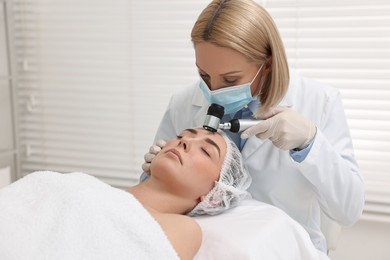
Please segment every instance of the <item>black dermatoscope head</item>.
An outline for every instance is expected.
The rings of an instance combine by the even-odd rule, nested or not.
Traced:
[[[208,110],[204,123],[203,128],[207,130],[212,132],[216,132],[219,128],[219,125],[222,118],[224,114],[224,107],[220,105],[213,103],[208,109]]]
[[[253,126],[259,122],[258,120],[248,119],[234,119],[228,122],[222,123],[221,124],[221,120],[224,115],[224,107],[220,105],[213,103],[208,109],[208,110],[204,123],[203,128],[211,132],[215,132],[219,129],[226,130],[228,130],[235,133],[241,132],[252,126]]]

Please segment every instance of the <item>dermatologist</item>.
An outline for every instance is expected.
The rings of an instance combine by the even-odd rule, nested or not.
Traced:
[[[362,175],[355,159],[352,142],[339,90],[303,77],[289,69],[284,47],[276,25],[266,10],[252,0],[214,0],[201,13],[194,25],[191,34],[200,80],[193,85],[179,90],[172,97],[155,136],[155,141],[172,139],[184,129],[202,126],[210,104],[217,103],[225,107],[225,114],[221,121],[228,121],[234,118],[243,119],[261,119],[258,124],[240,133],[227,132],[239,147],[253,180],[249,191],[255,199],[277,206],[302,225],[308,232],[314,245],[324,253],[327,247],[325,239],[320,229],[320,211],[343,226],[349,226],[356,222],[361,215],[364,203],[364,185]],[[154,145],[149,153],[145,155],[143,170],[147,173],[149,164],[159,147]]]

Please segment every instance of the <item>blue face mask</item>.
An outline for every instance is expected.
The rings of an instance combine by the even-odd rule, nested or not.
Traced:
[[[220,105],[224,107],[225,114],[235,113],[243,108],[243,107],[251,102],[253,98],[251,92],[251,85],[256,78],[264,64],[262,64],[252,81],[248,83],[235,86],[228,87],[222,88],[212,91],[208,87],[202,78],[201,78],[199,86],[203,93],[205,98],[210,104],[215,103]]]

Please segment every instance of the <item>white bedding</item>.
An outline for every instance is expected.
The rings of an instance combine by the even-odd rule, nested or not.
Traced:
[[[208,260],[215,259],[234,260],[238,259],[243,260],[256,260],[260,259],[273,260],[303,260],[330,259],[323,253],[318,251],[313,245],[307,232],[296,222],[285,213],[279,209],[270,205],[254,200],[247,200],[242,202],[239,206],[221,214],[216,216],[205,216],[195,217],[202,228],[203,234],[203,238],[202,245],[194,260]]]
[[[0,190],[0,259],[14,260],[35,259],[76,259],[146,259],[177,259],[176,253],[158,224],[130,193],[112,187],[91,176],[82,173],[64,174],[52,172],[36,172]],[[217,216],[204,216],[196,218],[203,231],[203,239],[201,247],[195,258],[197,260],[219,259],[230,260],[265,259],[269,260],[294,259],[304,260],[319,259],[318,253],[312,244],[306,231],[279,209],[254,200],[247,200],[237,207]]]
[[[112,187],[91,176],[82,173],[62,174],[51,172],[38,172],[33,173],[10,185],[0,190],[0,259],[5,260],[67,260],[112,259],[116,260],[141,259],[164,259],[169,260],[178,259],[176,253],[158,224],[137,200],[129,193]]]

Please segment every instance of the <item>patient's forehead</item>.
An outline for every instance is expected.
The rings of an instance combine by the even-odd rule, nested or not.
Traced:
[[[214,139],[215,138],[219,138],[220,136],[223,140],[223,137],[217,132],[212,132],[207,130],[203,128],[190,128],[182,131],[182,135],[184,133],[190,133],[199,136],[206,136]]]
[[[196,134],[213,135],[215,134],[220,135],[218,132],[212,132],[203,128],[189,128],[182,131],[183,132],[190,132]]]
[[[215,142],[218,146],[222,152],[222,154],[226,154],[227,144],[224,138],[221,134],[217,132],[213,132],[206,130],[203,128],[189,128],[191,129],[186,129],[182,131],[181,135],[185,135],[187,134],[191,135],[195,135],[195,136],[211,140]]]

